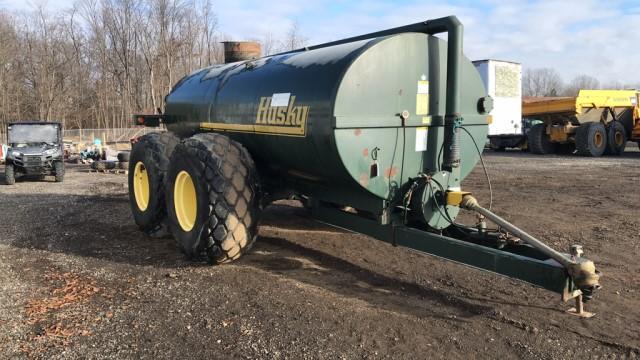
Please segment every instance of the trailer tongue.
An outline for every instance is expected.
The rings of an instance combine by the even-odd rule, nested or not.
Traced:
[[[164,115],[134,117],[143,124],[165,123],[170,133],[147,135],[135,144],[131,155],[129,178],[131,205],[136,223],[149,234],[167,226],[186,254],[195,258],[205,256],[212,264],[233,261],[249,250],[256,238],[260,210],[271,201],[292,196],[304,200],[316,220],[368,235],[381,240],[531,283],[562,295],[563,300],[576,298],[582,310],[582,300],[590,300],[600,278],[592,262],[582,258],[576,246],[572,255],[561,254],[481,206],[460,185],[478,162],[487,136],[487,122],[492,103],[473,64],[462,54],[462,26],[455,17],[446,17],[261,58],[204,68],[182,79],[167,96]],[[461,208],[478,213],[478,223],[464,226],[455,220]],[[448,43],[432,35],[447,32]],[[486,219],[498,225],[489,229]]]

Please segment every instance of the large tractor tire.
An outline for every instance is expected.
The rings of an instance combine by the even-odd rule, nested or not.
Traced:
[[[597,157],[603,155],[607,146],[607,136],[605,126],[599,122],[586,122],[579,126],[576,132],[575,139],[577,154],[582,156]]]
[[[537,154],[543,154],[541,155],[551,154],[555,153],[556,144],[550,141],[549,137],[546,133],[546,126],[544,123],[540,123],[533,126],[528,133],[527,138],[528,146],[531,153]]]
[[[142,231],[150,235],[156,234],[162,229],[166,219],[165,182],[166,176],[169,166],[169,158],[179,140],[176,136],[170,133],[151,133],[141,137],[133,146],[130,155],[128,179],[130,203],[135,222]]]
[[[5,181],[7,185],[11,185],[15,184],[15,169],[13,164],[6,163],[5,168]]]
[[[57,161],[55,162],[54,163],[55,181],[58,182],[63,182],[65,173],[65,169],[64,164],[62,161]]]
[[[199,259],[201,255],[205,255],[210,263],[216,264],[229,262],[238,258],[252,247],[257,235],[257,226],[260,209],[259,180],[255,165],[249,153],[243,146],[223,135],[212,133],[196,135],[181,142],[172,154],[167,181],[167,205],[170,228],[172,233],[185,253],[192,259]]]
[[[621,122],[617,121],[612,121],[609,125],[607,129],[607,145],[605,153],[611,155],[621,155],[624,151],[626,146],[627,140],[627,136],[626,131],[624,126]]]

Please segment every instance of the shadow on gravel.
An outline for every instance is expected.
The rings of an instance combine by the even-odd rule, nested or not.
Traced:
[[[2,215],[4,225],[0,239],[0,243],[8,241],[10,245],[21,248],[32,248],[135,265],[147,265],[171,268],[190,266],[194,264],[186,261],[173,240],[169,238],[156,239],[145,235],[139,231],[131,216],[127,194],[83,195],[37,194],[9,194],[0,196],[0,208],[11,209]]]
[[[202,263],[188,261],[171,238],[152,238],[140,233],[131,216],[127,194],[95,195],[90,196],[49,194],[9,194],[0,196],[0,208],[9,209],[3,216],[4,223],[11,225],[3,228],[0,241],[19,248],[36,249],[134,265],[151,266],[164,269],[209,266]],[[489,312],[492,308],[475,304],[443,291],[432,289],[377,273],[326,253],[303,246],[281,238],[271,237],[260,237],[253,251],[235,264],[239,267],[257,268],[268,272],[277,273],[301,282],[349,297],[357,298],[374,306],[421,316],[441,317],[457,321]],[[290,229],[319,230],[336,230],[330,227],[315,222],[306,216],[304,208],[275,205],[267,209],[262,224]]]
[[[260,237],[253,252],[241,260],[241,265],[246,265],[279,274],[285,277],[339,294],[345,297],[357,298],[374,306],[420,317],[427,316],[459,321],[493,311],[493,307],[481,305],[467,301],[445,291],[437,290],[375,272],[321,251],[309,248],[281,238],[271,237]]]

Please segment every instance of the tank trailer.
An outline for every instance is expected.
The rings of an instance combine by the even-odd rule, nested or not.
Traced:
[[[520,280],[560,294],[563,300],[576,299],[575,314],[589,316],[581,307],[599,287],[599,274],[593,262],[583,257],[580,246],[574,246],[568,253],[558,252],[481,205],[461,184],[480,160],[482,147],[486,140],[492,102],[474,65],[462,53],[463,25],[454,16],[450,16],[260,58],[253,47],[242,43],[224,44],[235,62],[209,66],[182,78],[167,95],[164,114],[133,116],[138,125],[165,126],[168,131],[144,135],[134,144],[130,158],[129,187],[133,218],[142,231],[152,235],[168,229],[187,256],[216,264],[231,262],[250,250],[256,238],[261,210],[274,200],[294,197],[302,201],[317,221],[367,235],[380,240]],[[461,209],[475,213],[478,222],[467,226],[456,221]],[[447,42],[433,35],[446,32]]]

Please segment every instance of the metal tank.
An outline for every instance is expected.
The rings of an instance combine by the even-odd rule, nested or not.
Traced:
[[[262,178],[283,181],[277,187],[290,187],[307,195],[348,205],[380,214],[393,192],[421,173],[433,173],[439,171],[443,152],[446,93],[447,44],[439,38],[423,33],[402,33],[267,57],[255,60],[214,66],[200,70],[180,81],[166,98],[165,120],[170,130],[185,135],[200,131],[222,131],[246,146],[263,170],[271,175]],[[463,56],[460,60],[460,116],[477,144],[484,144],[487,133],[487,115],[478,105],[486,95],[482,81],[471,62]],[[450,180],[457,185],[478,162],[478,152],[472,140],[464,133],[460,145],[462,158],[459,177]],[[435,227],[443,227],[445,222],[436,220]]]

